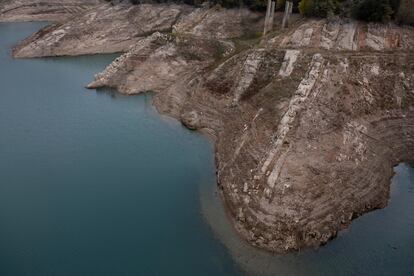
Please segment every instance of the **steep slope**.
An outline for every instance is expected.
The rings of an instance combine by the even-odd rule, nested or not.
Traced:
[[[178,118],[191,129],[206,129],[216,137],[216,154],[218,181],[237,230],[254,245],[273,251],[282,252],[325,243],[350,223],[352,219],[368,211],[387,206],[392,166],[401,161],[414,158],[414,76],[413,29],[379,25],[368,25],[355,22],[327,22],[322,20],[306,22],[275,37],[269,36],[261,42],[261,46],[219,58],[214,62],[208,62],[212,58],[201,58],[208,66],[192,70],[180,65],[183,71],[158,78],[160,67],[147,62],[154,54],[165,72],[177,72],[176,54],[159,55],[159,50],[141,50],[123,55],[121,63],[114,63],[104,72],[98,75],[91,87],[108,86],[127,93],[151,90],[156,92],[154,102],[160,111]],[[180,48],[179,39],[167,42],[170,48]],[[149,86],[145,85],[152,76],[157,76]],[[192,55],[184,64],[191,64]]]
[[[54,56],[121,52],[126,51],[134,44],[146,36],[151,34],[157,31],[162,32],[170,32],[172,27],[182,12],[191,10],[189,6],[167,5],[152,5],[146,4],[134,6],[128,5],[127,6],[121,5],[113,6],[109,4],[105,4],[97,7],[69,20],[46,27],[20,43],[14,49],[12,54],[16,57],[31,57]]]
[[[45,0],[41,1],[37,0],[2,0],[0,3],[0,22],[33,21],[63,21],[75,15],[79,15],[89,9],[105,3],[105,0]]]

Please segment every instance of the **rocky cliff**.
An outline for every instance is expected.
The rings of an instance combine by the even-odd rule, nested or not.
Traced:
[[[0,22],[32,21],[64,21],[89,9],[94,8],[106,2],[103,0],[28,0],[2,0],[0,3]]]
[[[31,57],[124,51],[122,55],[95,77],[89,88],[108,87],[117,89],[120,93],[135,94],[145,91],[154,91],[154,104],[159,111],[179,119],[189,128],[207,131],[215,137],[217,175],[218,183],[228,210],[238,232],[253,245],[275,252],[283,252],[324,244],[359,215],[387,204],[392,167],[400,161],[414,159],[414,28],[369,24],[354,21],[298,20],[287,30],[277,29],[262,39],[257,36],[261,29],[263,16],[246,10],[227,10],[215,7],[198,8],[170,5],[112,6],[104,4],[63,22],[47,27],[17,45],[13,52],[16,57]]]

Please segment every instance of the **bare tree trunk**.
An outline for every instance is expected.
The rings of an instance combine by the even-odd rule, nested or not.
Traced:
[[[267,35],[266,34],[268,30],[268,22],[270,18],[271,2],[271,0],[268,0],[267,8],[266,13],[266,15],[264,23],[264,28],[263,35]]]
[[[274,21],[275,8],[276,4],[274,1],[272,1],[271,8],[270,18],[269,23],[269,31],[271,31],[273,29]]]
[[[282,24],[282,28],[288,27],[289,23],[290,15],[292,13],[293,7],[293,3],[289,1],[286,1],[285,7],[285,11]]]

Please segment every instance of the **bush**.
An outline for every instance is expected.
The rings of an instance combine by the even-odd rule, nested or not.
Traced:
[[[299,4],[299,10],[302,15],[306,16],[323,17],[327,17],[338,14],[342,16],[349,17],[351,16],[358,19],[367,21],[386,22],[396,18],[397,12],[400,6],[400,0],[302,0]],[[404,0],[403,1],[409,2],[413,0]]]
[[[400,3],[398,14],[397,12],[396,18],[399,23],[405,24],[409,24],[414,25],[414,1],[410,0],[401,0],[401,5]]]
[[[304,15],[305,16],[311,16],[314,3],[313,4],[313,0],[302,0],[299,4],[299,8],[300,14]]]
[[[302,15],[307,16],[323,17],[327,17],[331,15],[338,14],[340,10],[340,2],[337,0],[302,0],[299,4],[299,10]]]
[[[398,8],[398,4],[397,1],[393,1],[393,6],[390,0],[362,0],[354,6],[353,14],[355,18],[362,20],[368,21],[385,22],[389,22],[393,17],[395,13],[395,9],[394,11],[392,6]]]
[[[361,20],[370,21],[386,22],[395,19],[403,23],[414,23],[414,0],[290,0],[294,3],[293,12],[300,12],[302,15],[310,17],[328,17],[334,15],[339,15],[347,17],[354,17]],[[241,7],[239,6],[247,7],[253,10],[266,11],[267,0],[209,0],[213,4],[218,4],[224,7],[228,8]],[[165,2],[183,3],[191,5],[200,5],[205,0],[129,0],[132,4],[149,3],[167,3]],[[283,11],[285,7],[286,0],[272,0],[276,2],[276,10]],[[402,1],[401,8],[399,2]]]
[[[287,0],[273,0],[276,1],[276,11],[282,11],[282,13],[285,9],[285,4]],[[299,12],[298,7],[300,0],[288,0],[291,1],[293,4],[293,12],[295,13]]]

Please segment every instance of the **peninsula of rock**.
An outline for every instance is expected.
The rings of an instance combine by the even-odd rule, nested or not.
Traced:
[[[226,9],[205,4],[201,7],[172,4],[150,4],[132,5],[124,3],[112,5],[100,0],[79,1],[75,0],[0,1],[0,21],[47,20],[55,22],[17,44],[12,51],[15,58],[25,58],[123,52],[104,71],[96,75],[89,88],[112,88],[123,94],[136,94],[147,91],[154,91],[154,104],[159,112],[176,118],[190,129],[206,131],[214,137],[218,184],[235,229],[249,243],[257,247],[280,253],[321,245],[333,238],[355,218],[367,212],[387,205],[393,166],[402,161],[414,159],[414,27],[378,24],[339,19],[303,19],[296,15],[287,30],[279,27],[280,15],[276,15],[276,27],[262,38],[263,14],[244,9]]]

